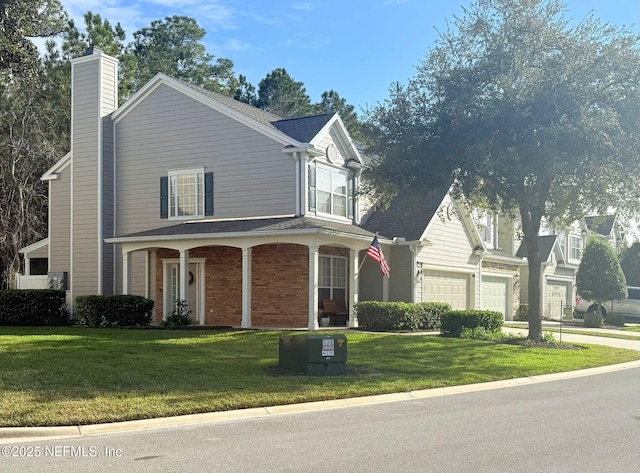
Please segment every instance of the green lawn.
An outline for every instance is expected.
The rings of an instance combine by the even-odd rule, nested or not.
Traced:
[[[28,328],[0,327],[0,426],[70,425],[108,422],[369,395],[489,381],[579,369],[639,359],[637,352],[590,345],[582,350],[565,350],[523,347],[483,341],[442,338],[437,336],[415,336],[346,332],[348,340],[348,375],[335,377],[283,376],[277,369],[279,332],[249,331],[214,332],[210,331],[134,330],[70,328]]]

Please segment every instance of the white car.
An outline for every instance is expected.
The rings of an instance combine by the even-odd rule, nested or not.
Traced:
[[[608,301],[602,303],[602,312],[606,319],[606,313],[619,313],[624,315],[626,321],[633,321],[640,322],[640,287],[636,287],[628,286],[628,298],[622,300]],[[587,312],[597,313],[597,303],[584,299],[579,296],[576,299],[576,314],[580,317]]]

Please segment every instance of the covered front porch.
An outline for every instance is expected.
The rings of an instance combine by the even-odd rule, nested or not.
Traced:
[[[311,330],[318,329],[323,299],[343,299],[349,314],[347,326],[355,327],[354,306],[358,301],[360,252],[368,248],[374,235],[358,226],[302,217],[188,223],[106,240],[120,246],[122,258],[121,277],[122,293],[133,293],[133,281],[140,270],[133,262],[136,254],[144,253],[147,296],[155,300],[154,322],[160,323],[173,309],[176,300],[185,300],[191,310],[194,323],[198,325],[238,326],[244,328],[267,327],[307,327]]]

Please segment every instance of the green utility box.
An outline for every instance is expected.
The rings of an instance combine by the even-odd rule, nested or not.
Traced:
[[[285,370],[301,372],[307,375],[315,376],[336,375],[346,375],[347,341],[345,335],[281,335],[279,342],[279,367]]]

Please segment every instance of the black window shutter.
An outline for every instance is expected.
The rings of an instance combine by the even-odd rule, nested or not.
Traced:
[[[168,176],[160,177],[160,218],[164,219],[168,218],[168,203],[169,205],[168,199]]]
[[[214,216],[214,196],[213,191],[214,189],[213,172],[208,172],[204,174],[204,208],[205,216]]]

